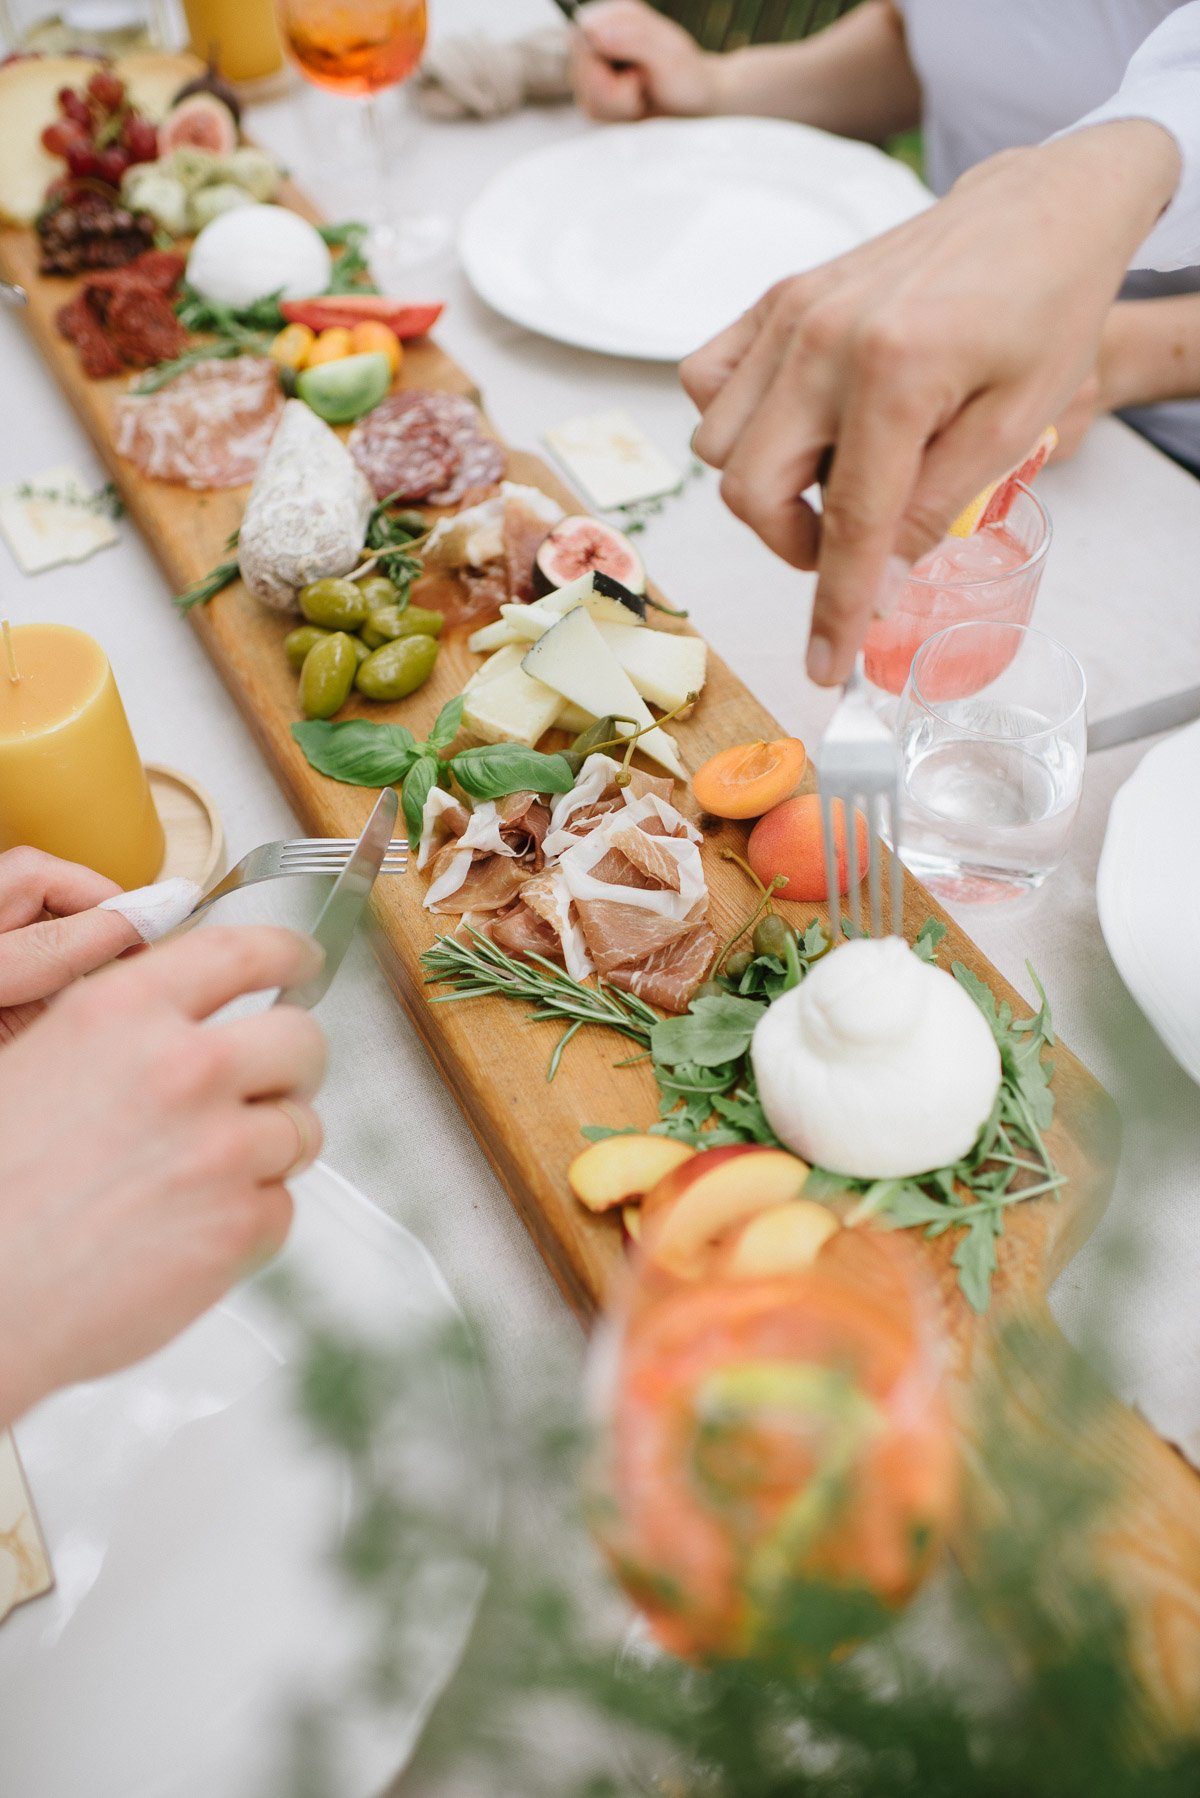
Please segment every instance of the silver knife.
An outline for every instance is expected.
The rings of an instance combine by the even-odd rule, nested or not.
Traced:
[[[0,279],[0,299],[14,306],[21,307],[26,306],[28,297],[25,289],[19,285]]]
[[[1143,704],[1088,725],[1088,752],[1092,753],[1144,738],[1200,718],[1200,685]]]
[[[328,896],[314,924],[312,935],[324,951],[324,964],[311,980],[280,992],[275,1002],[310,1009],[326,994],[360,922],[370,894],[389,847],[398,809],[398,795],[394,786],[382,790],[358,842]]]

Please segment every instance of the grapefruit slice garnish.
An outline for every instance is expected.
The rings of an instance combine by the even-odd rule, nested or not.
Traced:
[[[1018,484],[1028,484],[1042,469],[1058,443],[1058,432],[1051,424],[1043,432],[1024,460],[980,492],[950,525],[948,535],[961,538],[968,537],[984,526],[1001,522],[1007,515],[1016,497]]]

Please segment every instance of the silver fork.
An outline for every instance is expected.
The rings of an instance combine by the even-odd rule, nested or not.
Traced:
[[[252,850],[198,900],[190,916],[195,915],[226,894],[264,881],[298,875],[337,875],[342,871],[356,845],[356,839],[321,838],[271,842]],[[409,845],[404,839],[391,839],[380,872],[397,874],[405,872],[409,859]]]
[[[900,858],[900,761],[897,741],[870,703],[860,664],[852,672],[824,736],[817,760],[826,879],[832,938],[835,942],[843,933],[833,818],[833,801],[842,801],[849,887],[847,909],[852,933],[862,934],[861,878],[855,811],[865,812],[869,840],[868,883],[872,936],[884,934],[882,830],[886,829],[892,847],[890,881],[890,931],[903,934],[903,873]]]

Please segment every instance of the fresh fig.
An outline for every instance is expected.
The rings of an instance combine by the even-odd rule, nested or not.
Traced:
[[[219,156],[227,154],[237,146],[238,126],[228,106],[212,94],[204,92],[193,94],[173,106],[158,128],[159,155],[164,157],[183,145],[199,147]]]
[[[577,515],[566,517],[556,524],[540,545],[535,556],[534,589],[540,596],[568,584],[591,570],[610,576],[633,594],[642,594],[646,588],[646,575],[641,560],[629,539],[617,529],[591,517]]]
[[[173,107],[196,94],[210,94],[222,102],[228,109],[238,126],[241,121],[241,105],[235,89],[221,75],[215,58],[210,58],[205,71],[184,84],[174,96],[172,103]]]

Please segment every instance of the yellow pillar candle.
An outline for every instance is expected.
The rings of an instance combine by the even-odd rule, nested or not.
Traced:
[[[26,844],[96,869],[129,889],[155,880],[164,859],[164,834],[107,657],[98,642],[73,627],[44,623],[15,625],[0,648],[0,850]]]

